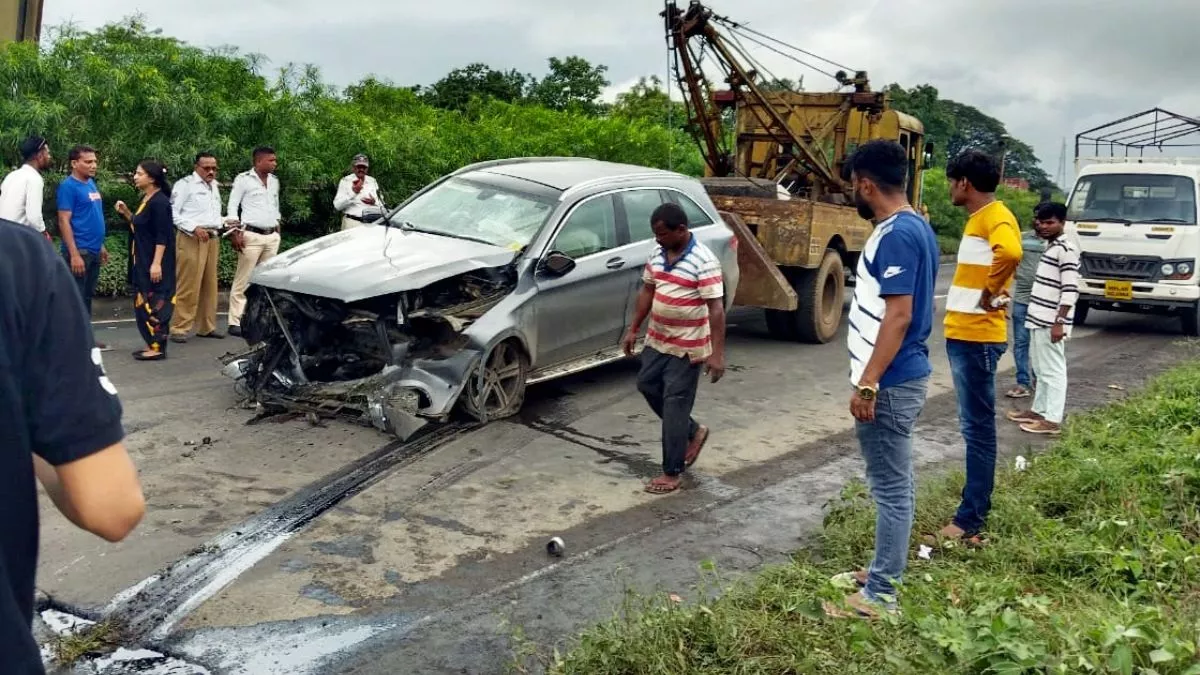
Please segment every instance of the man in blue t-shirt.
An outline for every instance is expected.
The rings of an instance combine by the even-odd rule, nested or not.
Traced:
[[[869,570],[853,573],[862,590],[846,599],[846,604],[856,615],[872,617],[896,608],[896,587],[907,565],[908,545],[915,509],[911,430],[925,403],[931,366],[927,345],[933,322],[933,295],[940,254],[933,230],[909,203],[906,194],[907,165],[905,149],[894,141],[876,140],[862,145],[849,160],[858,214],[876,224],[858,262],[856,287],[849,317],[849,347],[852,393],[850,406],[865,463],[869,487],[877,508],[875,551]],[[829,603],[825,610],[836,617],[850,615],[842,608]]]
[[[91,316],[92,300],[98,281],[100,268],[108,262],[108,254],[104,244],[106,230],[101,195],[94,180],[98,164],[96,150],[87,146],[75,146],[69,153],[71,172],[59,185],[56,195],[59,229],[63,241],[62,254],[75,278],[89,316]]]

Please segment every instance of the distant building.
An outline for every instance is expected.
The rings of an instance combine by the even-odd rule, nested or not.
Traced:
[[[1028,181],[1025,179],[1017,177],[1006,177],[1003,181],[1003,185],[1009,188],[1019,190],[1028,191],[1030,186]]]

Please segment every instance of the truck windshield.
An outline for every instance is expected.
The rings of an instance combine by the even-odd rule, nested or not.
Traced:
[[[1196,188],[1193,179],[1182,176],[1155,174],[1097,174],[1080,177],[1068,207],[1068,219],[1075,221],[1096,221],[1103,222],[1196,224]]]

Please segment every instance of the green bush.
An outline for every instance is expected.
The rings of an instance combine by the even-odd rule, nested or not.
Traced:
[[[652,120],[553,111],[529,105],[473,100],[461,112],[430,107],[410,90],[369,79],[338,93],[323,81],[315,68],[284,67],[273,80],[260,74],[259,57],[228,50],[202,50],[148,29],[136,18],[91,32],[61,28],[42,47],[29,43],[0,43],[0,80],[7,84],[0,93],[0,147],[11,153],[28,133],[40,133],[49,139],[57,163],[47,180],[47,215],[53,223],[53,190],[68,171],[67,150],[78,142],[97,147],[102,167],[98,178],[112,229],[125,228],[111,208],[116,199],[136,200],[127,180],[140,160],[150,156],[165,161],[173,180],[190,173],[195,152],[208,149],[219,157],[222,181],[249,168],[252,148],[270,144],[278,151],[283,216],[292,231],[321,235],[338,224],[331,203],[338,180],[349,171],[349,158],[366,151],[389,204],[394,204],[435,178],[470,162],[516,156],[580,156],[699,173],[702,164],[694,143],[681,129],[668,129]]]
[[[872,553],[874,513],[864,485],[852,484],[827,519],[818,561],[800,553],[793,564],[773,567],[728,589],[722,596],[683,606],[657,600],[631,601],[624,614],[585,633],[570,653],[548,659],[554,673],[964,673],[1086,673],[1198,675],[1200,666],[1197,642],[1200,608],[1200,363],[1193,363],[1159,378],[1148,390],[1124,402],[1074,419],[1062,440],[1020,472],[1000,470],[986,549],[946,548],[929,561],[911,564],[901,596],[901,614],[872,623],[825,618],[820,601],[841,598],[846,591],[832,587],[831,576],[862,564]],[[916,532],[935,530],[957,503],[962,479],[960,474],[926,484],[919,494]]]
[[[97,296],[113,297],[127,295],[128,255],[128,233],[121,232],[107,235],[105,246],[109,253],[110,261],[108,265],[102,268],[96,292]],[[218,281],[221,288],[228,288],[232,283],[237,264],[237,256],[227,241],[222,241],[218,268]],[[303,235],[286,233],[282,235],[280,251],[285,251],[311,238]]]

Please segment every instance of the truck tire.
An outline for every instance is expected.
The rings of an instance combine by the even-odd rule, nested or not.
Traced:
[[[788,276],[798,296],[798,305],[795,311],[766,310],[766,319],[769,332],[775,338],[788,341],[818,344],[827,343],[835,337],[840,326],[844,301],[845,277],[843,264],[840,255],[834,250],[828,249],[819,268],[815,270],[804,269]]]
[[[1085,301],[1080,301],[1075,308],[1075,313],[1073,319],[1073,326],[1077,326],[1081,327],[1085,325],[1090,311],[1090,305]]]
[[[1200,337],[1200,305],[1194,305],[1191,307],[1180,313],[1181,327],[1184,335],[1190,337]]]

